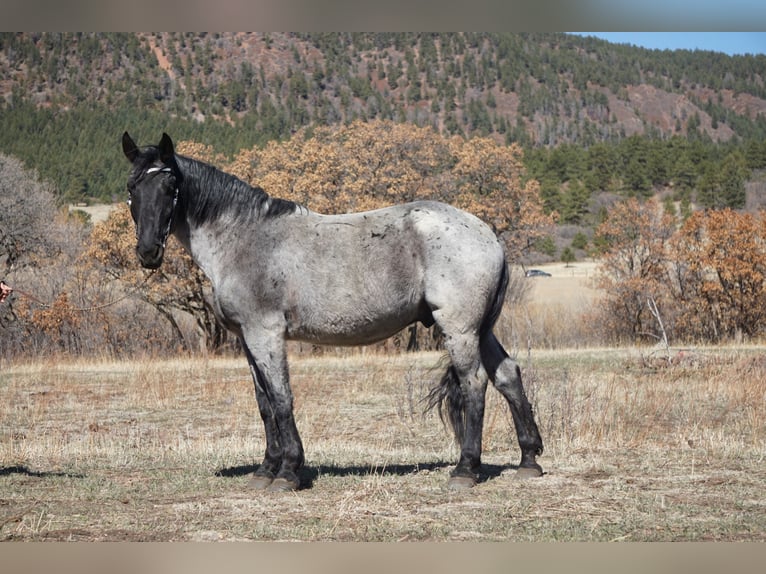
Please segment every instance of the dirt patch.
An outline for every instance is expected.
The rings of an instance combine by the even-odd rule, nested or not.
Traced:
[[[109,217],[110,213],[116,209],[117,205],[113,204],[85,205],[73,204],[75,205],[69,204],[69,212],[78,211],[84,212],[90,216],[90,221],[94,224],[105,220]]]

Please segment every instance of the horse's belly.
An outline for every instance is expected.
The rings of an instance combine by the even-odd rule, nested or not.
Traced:
[[[346,346],[365,345],[381,341],[395,334],[410,324],[420,319],[417,309],[403,309],[396,313],[382,314],[351,313],[332,315],[320,315],[297,317],[292,317],[288,314],[287,339],[298,340],[320,344]]]

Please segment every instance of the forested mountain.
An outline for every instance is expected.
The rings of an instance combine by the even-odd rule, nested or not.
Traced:
[[[121,197],[125,170],[118,140],[126,128],[139,142],[156,141],[164,129],[177,140],[197,140],[228,156],[274,139],[285,139],[301,128],[380,119],[431,126],[443,135],[489,136],[503,143],[519,142],[526,150],[529,173],[541,181],[547,208],[564,213],[564,221],[578,222],[595,192],[615,192],[644,196],[669,186],[705,205],[745,206],[743,182],[766,164],[766,56],[733,56],[701,51],[655,51],[563,34],[403,33],[229,33],[95,34],[91,33],[0,33],[0,153],[16,156],[55,184],[65,200],[111,200]]]

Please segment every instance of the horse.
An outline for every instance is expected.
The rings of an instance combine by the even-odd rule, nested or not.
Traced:
[[[240,339],[251,372],[258,408],[265,430],[266,454],[248,482],[251,488],[275,492],[297,490],[301,486],[298,472],[304,463],[304,450],[294,419],[286,353],[286,340],[335,345],[362,345],[380,341],[418,321],[428,327],[437,324],[443,333],[449,362],[445,373],[426,397],[427,407],[436,407],[445,425],[450,424],[460,447],[460,457],[449,478],[448,489],[471,489],[479,479],[486,388],[490,380],[510,405],[521,454],[516,476],[527,478],[544,474],[535,457],[542,454],[543,443],[522,385],[520,369],[492,332],[502,308],[509,277],[505,249],[489,226],[473,215],[438,201],[417,201],[371,211],[325,216],[294,202],[278,198],[208,164],[176,153],[172,139],[164,132],[158,145],[139,148],[126,131],[122,138],[123,153],[131,164],[127,185],[131,215],[136,227],[136,255],[143,268],[156,269],[162,264],[167,239],[172,233],[210,280],[213,288],[213,307],[217,320]]]

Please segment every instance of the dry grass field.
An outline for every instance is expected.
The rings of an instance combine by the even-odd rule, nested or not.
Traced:
[[[529,279],[533,285],[530,295],[530,299],[535,302],[548,302],[564,305],[575,308],[580,308],[594,300],[598,292],[594,287],[594,282],[598,269],[598,264],[594,261],[588,260],[575,262],[570,264],[558,263],[552,263],[535,266],[533,268],[549,273],[551,277],[534,277]]]
[[[438,354],[379,355],[357,351],[344,357],[298,358],[291,362],[297,421],[308,456],[301,491],[277,495],[247,490],[248,475],[264,449],[263,435],[245,359],[187,359],[126,362],[42,361],[26,365],[3,365],[0,377],[0,539],[26,541],[179,541],[255,540],[346,541],[670,541],[687,540],[766,541],[766,357],[759,348],[702,348],[675,354],[672,363],[631,350],[534,351],[518,356],[547,448],[540,460],[547,474],[527,482],[513,479],[518,454],[509,411],[496,391],[488,390],[482,482],[467,493],[446,490],[448,474],[457,457],[457,447],[434,413],[423,417],[421,401],[429,384],[441,375]]]

